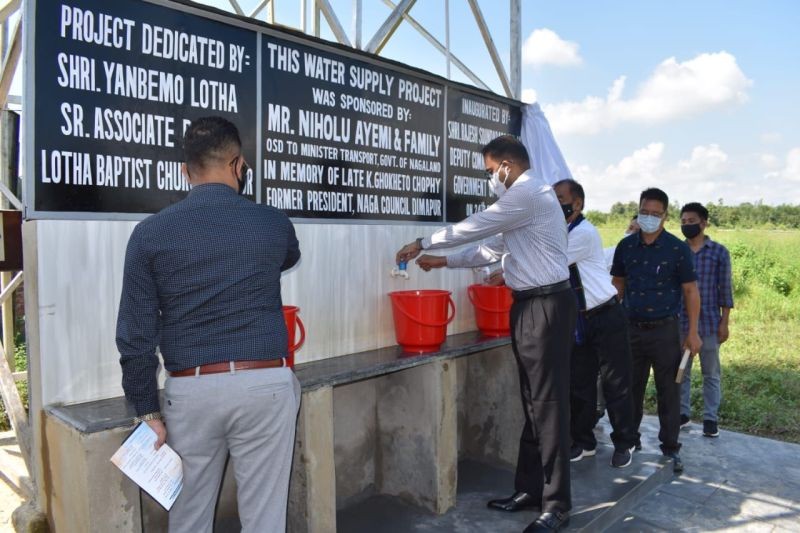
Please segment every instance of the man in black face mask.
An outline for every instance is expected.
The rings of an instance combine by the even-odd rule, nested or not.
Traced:
[[[601,238],[595,227],[583,217],[585,194],[582,186],[573,180],[567,179],[553,185],[568,225],[568,259],[572,286],[578,301],[579,315],[571,358],[570,376],[571,428],[572,443],[571,458],[573,462],[596,455],[597,442],[592,431],[596,421],[597,389],[597,374],[601,373],[606,406],[613,430],[611,437],[615,450],[610,461],[611,466],[621,468],[630,465],[636,440],[631,391],[632,361],[628,336],[627,316],[617,300],[617,293],[607,269]]]
[[[222,117],[195,119],[184,134],[184,172],[192,188],[187,197],[136,225],[130,238],[126,253],[116,341],[120,354],[123,390],[137,415],[135,421],[147,424],[156,436],[156,449],[166,441],[183,459],[183,488],[169,514],[169,532],[211,532],[216,502],[228,454],[235,472],[239,512],[243,532],[284,531],[295,426],[300,400],[300,386],[291,369],[285,366],[288,342],[281,304],[281,273],[299,261],[300,252],[293,225],[286,215],[272,207],[256,204],[241,195],[248,175],[237,127]],[[160,348],[167,373],[163,404],[159,399],[156,380],[159,364],[155,349]]]
[[[694,256],[701,302],[700,316],[698,322],[698,332],[702,340],[702,347],[699,354],[703,377],[703,397],[704,401],[703,434],[708,437],[719,437],[717,416],[721,398],[721,373],[719,348],[728,338],[728,320],[730,311],[733,306],[731,264],[730,256],[726,248],[705,235],[709,216],[708,210],[700,203],[688,203],[681,210],[681,229]],[[684,374],[681,390],[681,426],[687,426],[690,422],[690,388],[692,360],[691,358]],[[688,330],[688,315],[684,305],[681,311],[681,333],[684,338]]]

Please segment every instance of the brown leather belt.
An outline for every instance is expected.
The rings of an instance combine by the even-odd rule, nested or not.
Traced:
[[[171,377],[185,377],[219,373],[255,369],[259,369],[281,367],[285,366],[283,357],[278,359],[264,360],[241,361],[225,362],[207,364],[168,373]]]

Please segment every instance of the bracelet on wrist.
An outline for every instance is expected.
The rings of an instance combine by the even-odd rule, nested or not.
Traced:
[[[423,238],[421,237],[416,239],[416,243],[420,250],[424,250],[424,248],[422,244]]]
[[[154,412],[150,413],[135,417],[133,420],[135,424],[148,421],[155,420],[161,420],[163,417],[160,412]]]

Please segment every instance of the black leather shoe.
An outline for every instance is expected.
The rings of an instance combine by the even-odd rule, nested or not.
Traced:
[[[533,510],[538,511],[541,509],[540,502],[534,499],[530,494],[523,492],[517,492],[509,498],[490,500],[487,505],[489,508],[509,512],[515,512],[525,510]]]
[[[663,454],[666,457],[672,459],[673,463],[673,472],[676,474],[680,474],[684,471],[684,467],[681,459],[678,452],[668,452]]]
[[[565,512],[559,512],[545,512],[525,529],[523,533],[541,533],[556,532],[569,525],[569,514]]]

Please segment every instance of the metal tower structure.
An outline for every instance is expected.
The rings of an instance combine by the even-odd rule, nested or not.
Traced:
[[[297,2],[300,12],[300,31],[320,37],[323,16],[338,44],[380,55],[400,25],[405,22],[445,57],[447,62],[447,78],[451,79],[451,65],[458,69],[477,87],[488,90],[492,90],[467,64],[452,53],[450,45],[450,0],[442,0],[445,16],[445,42],[443,43],[410,13],[417,0],[380,0],[392,10],[372,36],[363,36],[363,0],[352,0],[351,29],[349,35],[329,0],[281,0],[285,2]],[[508,0],[510,48],[509,69],[506,70],[478,0],[460,0],[467,3],[474,17],[482,40],[491,59],[505,96],[519,100],[521,95],[521,0]],[[276,19],[275,6],[279,0],[260,0],[249,13],[241,7],[241,0],[227,0],[230,10],[237,15],[274,24],[281,24],[280,20]],[[195,0],[197,4],[212,5],[211,0]],[[492,0],[495,5],[502,0]]]

